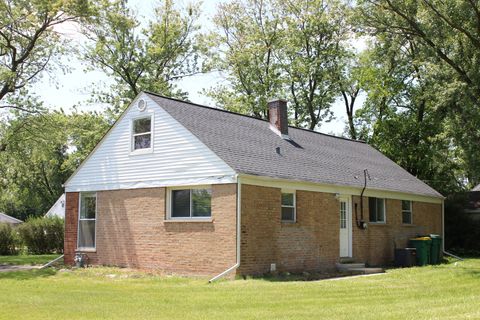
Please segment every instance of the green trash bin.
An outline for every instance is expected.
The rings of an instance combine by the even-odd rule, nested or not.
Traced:
[[[416,259],[417,265],[422,266],[426,265],[430,263],[431,247],[432,240],[428,237],[417,237],[419,238],[414,238],[410,239],[409,244],[410,247],[415,247],[416,249]]]
[[[439,264],[441,260],[441,251],[442,239],[440,235],[432,234],[428,235],[432,240],[431,250],[430,259],[430,263],[433,264]]]

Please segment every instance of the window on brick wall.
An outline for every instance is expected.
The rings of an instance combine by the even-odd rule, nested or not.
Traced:
[[[385,199],[379,198],[370,197],[369,200],[369,217],[370,222],[377,223],[385,223]]]
[[[284,222],[295,222],[296,220],[296,208],[295,203],[296,201],[294,192],[282,192],[281,197],[281,221]]]
[[[96,193],[81,193],[80,196],[79,214],[78,229],[78,241],[77,245],[79,249],[90,249],[95,248],[96,219],[97,209]]]
[[[405,224],[412,224],[412,202],[407,200],[402,200],[402,223]]]
[[[174,189],[170,190],[170,218],[211,218],[211,189],[207,188],[193,188],[191,189]]]

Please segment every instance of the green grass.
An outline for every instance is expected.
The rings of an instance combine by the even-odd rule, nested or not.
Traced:
[[[408,269],[393,269],[382,275],[350,279],[304,282],[300,281],[278,282],[264,279],[225,281],[209,284],[203,279],[192,279],[149,275],[144,273],[112,268],[93,268],[70,271],[58,271],[54,269],[0,273],[0,319],[216,319],[480,319],[480,259],[471,259],[462,262]]]
[[[45,254],[43,255],[20,255],[4,256],[0,256],[0,265],[42,265],[47,263],[60,256],[59,254]]]

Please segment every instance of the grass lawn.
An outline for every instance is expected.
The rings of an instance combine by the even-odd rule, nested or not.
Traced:
[[[209,284],[204,280],[156,276],[138,272],[111,268],[93,268],[70,271],[58,271],[53,269],[0,273],[0,319],[99,319],[103,318],[118,319],[480,319],[480,259],[470,259],[462,262],[418,268],[389,270],[387,274],[350,279],[305,282],[297,281],[277,282],[265,279],[226,281]]]
[[[0,254],[0,265],[42,265],[47,263],[60,256],[60,254],[45,254],[43,255],[24,255],[2,256]]]

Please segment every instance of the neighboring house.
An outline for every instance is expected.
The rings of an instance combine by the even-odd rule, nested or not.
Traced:
[[[468,200],[467,205],[465,209],[465,212],[474,220],[480,221],[480,184],[479,184],[469,192],[468,193]]]
[[[269,103],[270,122],[234,113],[147,93],[140,93],[102,140],[66,183],[65,263],[72,264],[76,252],[87,253],[90,263],[156,269],[176,274],[215,275],[227,270],[234,274],[261,274],[272,270],[296,272],[332,269],[342,256],[372,265],[383,265],[393,261],[394,246],[405,246],[408,238],[419,234],[442,233],[443,196],[367,144],[360,142],[288,126],[286,102],[279,100]]]
[[[19,224],[24,222],[23,221],[10,216],[3,213],[0,213],[0,223],[5,223],[13,225]]]
[[[45,217],[52,217],[56,216],[61,218],[65,218],[65,194],[62,194],[44,216]]]

